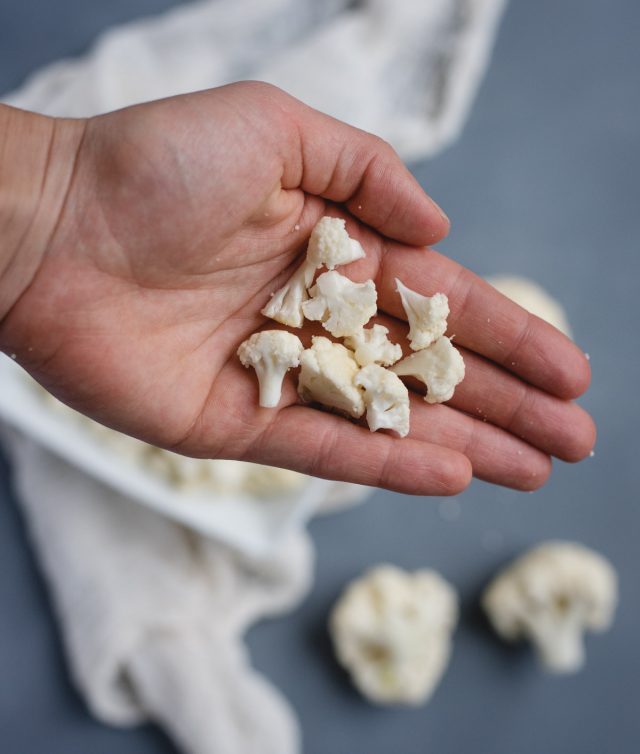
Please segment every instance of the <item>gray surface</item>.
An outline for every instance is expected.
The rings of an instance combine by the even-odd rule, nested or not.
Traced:
[[[637,535],[640,530],[637,487],[639,362],[637,325],[640,320],[638,223],[640,158],[639,46],[640,6],[635,0],[513,1],[504,22],[492,66],[461,142],[416,173],[456,221],[451,238],[440,248],[481,273],[509,271],[533,276],[565,302],[578,342],[592,355],[593,386],[583,403],[596,417],[600,431],[596,457],[575,468],[558,463],[548,487],[533,495],[522,495],[476,483],[460,498],[461,517],[453,522],[442,519],[439,499],[412,499],[380,492],[366,507],[313,523],[311,530],[318,549],[318,579],[312,595],[294,615],[261,625],[250,633],[254,662],[289,695],[303,722],[307,754],[464,752],[479,751],[485,754],[634,754],[640,750],[640,673]],[[435,566],[460,587],[464,610],[451,667],[430,706],[416,711],[378,711],[361,702],[332,661],[324,625],[327,611],[345,581],[382,559],[408,567]],[[90,720],[66,678],[59,642],[9,488],[7,468],[0,467],[0,749],[9,753],[171,752],[171,746],[151,728],[127,732],[112,731]],[[549,537],[569,537],[596,547],[611,558],[621,574],[622,603],[612,632],[588,642],[588,669],[576,677],[558,679],[541,676],[526,650],[505,648],[492,637],[475,605],[480,587],[501,563],[523,548]],[[61,54],[80,51],[102,25],[171,4],[166,0],[100,3],[96,0],[23,0],[20,9],[4,0],[0,8],[0,91],[16,84],[29,69]]]

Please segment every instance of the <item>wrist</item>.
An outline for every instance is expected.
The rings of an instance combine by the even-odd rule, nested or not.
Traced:
[[[38,270],[63,208],[85,124],[82,120],[56,119],[0,104],[0,327],[11,309],[29,286]]]

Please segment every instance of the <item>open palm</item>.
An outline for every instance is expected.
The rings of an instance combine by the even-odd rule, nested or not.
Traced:
[[[522,489],[535,489],[549,476],[551,454],[570,461],[584,457],[592,447],[595,432],[589,416],[571,401],[587,388],[590,373],[584,355],[558,331],[517,307],[459,265],[424,247],[445,236],[449,224],[385,143],[309,109],[271,86],[245,83],[130,108],[87,121],[64,208],[35,279],[13,308],[6,324],[22,363],[58,397],[109,426],[187,455],[243,459],[283,466],[325,477],[379,485],[411,493],[446,494],[462,490],[473,472],[481,478]],[[258,408],[256,375],[244,370],[234,354],[240,342],[267,323],[259,310],[298,265],[313,225],[325,213],[347,218],[347,231],[362,242],[368,257],[341,270],[355,281],[373,278],[379,291],[380,319],[401,343],[407,330],[393,278],[397,277],[424,294],[444,291],[451,301],[450,331],[464,355],[468,374],[449,404],[432,406],[412,395],[411,434],[402,440],[300,404],[293,375],[287,377],[279,409]],[[306,345],[316,327],[299,331]]]

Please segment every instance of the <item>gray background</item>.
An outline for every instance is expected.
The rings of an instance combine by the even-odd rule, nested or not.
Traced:
[[[379,491],[366,506],[312,523],[311,530],[318,552],[317,582],[311,595],[293,615],[260,625],[249,634],[254,662],[290,697],[302,720],[306,754],[469,752],[500,754],[634,754],[640,750],[640,675],[638,574],[638,387],[640,383],[637,326],[639,321],[640,29],[640,4],[635,0],[512,0],[503,23],[493,61],[462,139],[438,159],[414,168],[421,181],[454,219],[454,230],[441,249],[480,273],[513,272],[533,276],[565,303],[578,342],[592,355],[593,385],[583,402],[599,423],[599,439],[595,457],[576,467],[557,463],[551,482],[540,492],[525,496],[476,482],[456,502],[409,498]],[[46,593],[27,543],[11,489],[11,470],[0,460],[0,750],[8,754],[130,752],[173,752],[168,741],[151,726],[124,732],[103,727],[90,718],[68,680]],[[368,566],[386,560],[410,568],[428,565],[439,569],[460,588],[464,608],[452,663],[431,705],[415,711],[376,710],[359,699],[332,660],[325,625],[327,611],[344,583]],[[549,537],[573,538],[595,547],[611,558],[621,575],[621,605],[613,631],[588,642],[588,669],[573,678],[551,678],[540,674],[526,649],[507,648],[493,638],[476,606],[479,590],[495,569],[521,549]],[[0,4],[0,93],[18,85],[29,71],[59,56],[80,53],[103,27],[175,4],[169,0],[21,0],[20,4],[3,0]]]

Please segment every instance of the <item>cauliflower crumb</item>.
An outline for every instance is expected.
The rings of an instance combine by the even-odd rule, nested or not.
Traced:
[[[396,278],[396,284],[410,327],[408,336],[411,348],[417,351],[425,348],[444,335],[447,325],[447,318],[449,314],[448,297],[443,293],[437,293],[430,297],[424,296],[406,287],[400,280]]]
[[[314,287],[309,291],[311,298],[302,305],[304,315],[310,320],[321,321],[325,329],[337,338],[352,335],[359,331],[377,311],[377,294],[373,281],[369,280],[364,283],[355,283],[335,271],[329,271],[319,276]]]
[[[307,402],[314,401],[343,412],[355,418],[362,416],[365,410],[365,406],[362,392],[354,382],[359,368],[350,351],[342,345],[321,336],[312,337],[312,347],[303,351],[300,362],[301,366],[298,387],[299,395]]]
[[[457,596],[452,587],[434,570],[420,570],[411,574],[391,565],[379,565],[348,585],[334,607],[330,617],[330,630],[337,658],[349,672],[355,685],[364,696],[374,703],[416,705],[423,703],[430,698],[445,671],[451,651],[451,636],[457,622],[458,611]]]

